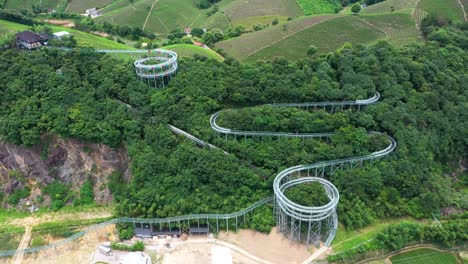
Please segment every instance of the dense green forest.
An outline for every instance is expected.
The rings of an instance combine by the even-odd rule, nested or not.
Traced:
[[[467,175],[460,171],[468,141],[467,133],[468,33],[466,28],[453,26],[442,28],[430,24],[426,29],[428,43],[398,49],[384,42],[368,47],[347,45],[333,53],[292,63],[282,59],[250,65],[243,65],[229,58],[222,63],[201,57],[181,60],[178,74],[165,89],[150,89],[135,77],[131,62],[83,49],[68,53],[48,49],[29,53],[11,49],[0,51],[0,140],[26,146],[37,144],[44,133],[102,143],[115,147],[124,144],[128,147],[131,163],[132,177],[129,183],[124,182],[119,171],[109,175],[109,185],[117,205],[117,215],[140,217],[162,217],[193,213],[226,213],[236,211],[272,194],[271,185],[276,173],[290,166],[364,154],[383,148],[387,143],[384,138],[369,136],[366,131],[374,130],[391,134],[399,142],[396,151],[387,159],[352,170],[343,170],[328,178],[340,189],[339,220],[349,228],[364,227],[376,218],[408,215],[421,218],[439,212],[442,207],[451,206],[466,210],[468,206],[466,197]],[[338,132],[330,140],[274,139],[225,139],[217,136],[209,126],[209,115],[223,109],[235,109],[222,111],[220,124],[234,128],[264,130],[311,132]],[[352,110],[336,113],[255,106],[268,103],[363,99],[372,96],[377,89],[382,95],[381,101],[360,111]],[[199,148],[191,142],[172,134],[167,127],[168,122],[218,146],[230,154],[218,150]],[[255,217],[252,226],[265,231],[273,224],[271,210],[262,210],[263,217]],[[308,191],[305,187],[290,194],[299,200]]]

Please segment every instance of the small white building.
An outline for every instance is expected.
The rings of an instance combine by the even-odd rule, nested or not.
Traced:
[[[68,37],[72,35],[68,32],[64,31],[60,31],[60,32],[53,33],[53,37],[57,39],[62,39],[64,37]]]
[[[90,8],[92,9],[87,9],[85,13],[86,13],[87,16],[93,18],[93,19],[98,17],[102,15],[102,12],[96,8]]]

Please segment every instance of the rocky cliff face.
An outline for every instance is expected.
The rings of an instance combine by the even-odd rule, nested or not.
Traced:
[[[116,149],[100,144],[85,143],[79,140],[69,139],[62,139],[55,137],[44,136],[41,144],[30,148],[17,146],[0,142],[0,192],[4,192],[7,196],[16,190],[28,186],[31,190],[31,194],[28,200],[33,201],[42,194],[41,187],[51,183],[55,180],[57,180],[71,185],[72,189],[79,190],[80,187],[90,176],[93,183],[95,201],[99,203],[106,203],[111,201],[112,197],[107,187],[107,176],[114,171],[121,171],[127,180],[130,174],[128,166],[129,161],[126,149],[122,147]],[[7,206],[5,202],[3,206]]]

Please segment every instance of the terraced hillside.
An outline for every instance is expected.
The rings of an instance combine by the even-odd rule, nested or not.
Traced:
[[[396,46],[403,46],[414,42],[423,41],[423,38],[420,31],[416,28],[415,21],[413,18],[411,13],[403,12],[399,13],[395,12],[393,13],[374,15],[376,14],[360,16],[360,18],[383,31],[386,36],[386,40]]]
[[[281,21],[286,21],[288,17],[296,17],[304,14],[303,13],[295,1],[287,0],[259,0],[241,1],[232,1],[221,9],[230,19],[232,24],[239,24],[249,28],[256,23],[265,24],[270,24],[275,17]]]
[[[107,21],[115,24],[124,25],[134,25],[143,27],[149,31],[165,34],[178,27],[184,28],[187,27],[196,27],[201,26],[210,28],[214,27],[223,29],[229,26],[229,20],[223,14],[219,12],[209,17],[206,14],[209,10],[200,10],[195,7],[192,0],[160,0],[155,2],[154,0],[136,0],[132,6],[128,1],[119,1],[110,5],[102,10],[104,15],[98,18],[97,21]]]
[[[309,45],[315,45],[320,53],[332,51],[340,47],[347,42],[354,44],[366,44],[379,39],[385,38],[385,34],[380,30],[359,19],[354,16],[344,16],[335,18],[305,29],[297,33],[291,35],[273,44],[259,50],[254,53],[250,54],[243,59],[247,62],[253,62],[260,59],[270,59],[274,57],[284,57],[290,59],[298,59],[302,58],[306,55]]]
[[[434,13],[451,20],[457,20],[461,21],[465,20],[462,6],[459,4],[458,0],[421,0],[418,4],[417,8],[421,9],[429,13]],[[463,4],[462,0],[459,1]]]
[[[233,24],[241,24],[248,28],[257,23],[264,24],[270,24],[274,18],[278,18],[279,20],[286,21],[288,17],[295,17],[304,15],[294,0],[223,0],[217,4],[220,8],[220,11],[210,16],[207,15],[209,9],[201,10],[195,7],[192,0],[136,0],[132,6],[128,1],[117,1],[103,8],[104,15],[96,19],[99,21],[106,21],[123,25],[136,25],[144,27],[146,30],[162,34],[166,34],[178,27],[182,28],[193,27],[225,29]]]
[[[243,35],[239,37],[220,42],[216,44],[216,47],[221,48],[228,52],[229,55],[241,60],[250,55],[270,45],[272,45],[293,34],[297,34],[305,29],[313,26],[324,21],[338,17],[337,15],[324,15],[322,16],[315,16],[307,17],[291,21],[287,23],[270,27],[266,29],[252,33]]]
[[[387,0],[377,4],[369,6],[365,8],[360,12],[361,14],[380,13],[384,13],[397,11],[402,10],[411,10],[415,8],[420,0]]]
[[[223,49],[230,55],[242,61],[251,62],[260,59],[271,59],[275,57],[284,57],[290,59],[299,59],[304,57],[309,46],[314,44],[320,53],[328,52],[337,48],[347,42],[354,44],[371,44],[383,39],[396,46],[401,46],[416,42],[422,41],[423,39],[417,25],[426,14],[424,11],[416,9],[402,9],[398,12],[386,13],[373,13],[356,16],[337,16],[339,15],[309,17],[239,37],[218,43],[216,46]]]

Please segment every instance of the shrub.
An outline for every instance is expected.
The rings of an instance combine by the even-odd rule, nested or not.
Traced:
[[[33,238],[31,242],[31,246],[34,247],[42,246],[46,244],[42,236],[38,236],[34,238]]]
[[[13,192],[8,198],[7,200],[9,204],[16,206],[21,199],[28,197],[30,193],[30,190],[27,186],[26,188],[18,189]]]
[[[351,7],[351,11],[355,14],[359,13],[361,9],[361,6],[359,2],[357,2]]]
[[[312,45],[311,44],[307,50],[307,55],[315,55],[318,50],[318,48],[316,46]]]
[[[144,251],[145,246],[143,242],[141,241],[139,241],[132,245],[128,245],[121,243],[117,243],[115,242],[111,243],[111,248],[115,250],[128,251]]]
[[[132,238],[134,233],[134,229],[133,225],[126,223],[120,223],[122,224],[117,224],[118,235],[120,240],[126,240]]]
[[[57,210],[63,207],[69,199],[70,197],[70,191],[69,193],[70,188],[66,185],[60,182],[56,181],[55,182],[45,187],[45,190],[44,188],[45,193],[49,195],[51,199],[51,204],[50,206],[51,210]]]
[[[204,35],[204,30],[200,28],[193,28],[191,31],[191,35],[194,36],[198,37],[202,37],[203,33]]]

